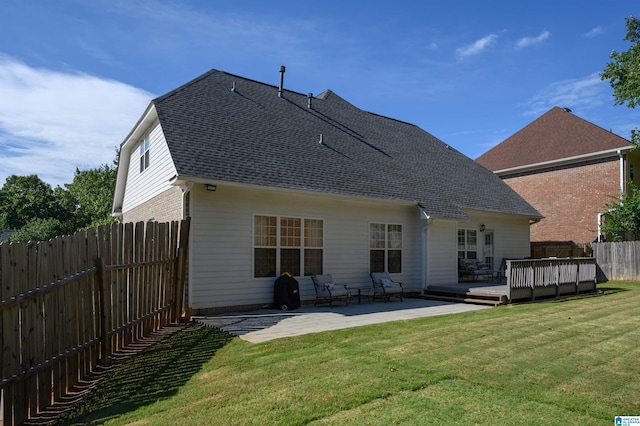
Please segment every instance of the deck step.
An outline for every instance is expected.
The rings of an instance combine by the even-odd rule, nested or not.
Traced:
[[[449,301],[461,303],[481,304],[485,305],[498,306],[507,302],[506,296],[502,295],[496,295],[484,293],[464,292],[466,293],[450,293],[438,291],[427,291],[423,296],[424,298],[431,299]]]

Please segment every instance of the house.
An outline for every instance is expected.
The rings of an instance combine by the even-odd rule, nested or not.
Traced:
[[[569,109],[554,107],[547,112],[478,158],[476,162],[493,171],[543,215],[544,219],[531,226],[531,243],[572,242],[577,245],[583,245],[598,239],[602,216],[606,209],[605,205],[616,201],[620,195],[626,191],[628,180],[638,182],[639,177],[634,175],[634,170],[640,170],[640,159],[631,142],[575,115]]]
[[[316,96],[285,90],[282,66],[277,87],[213,69],[178,88],[153,100],[122,144],[112,213],[121,221],[172,220],[191,217],[188,282],[188,305],[202,313],[259,307],[272,302],[274,279],[284,271],[291,273],[299,280],[302,301],[316,297],[310,275],[330,272],[338,282],[356,286],[371,286],[369,272],[386,271],[404,284],[405,292],[421,292],[430,285],[458,283],[457,258],[483,258],[497,265],[503,257],[524,257],[529,255],[529,225],[542,216],[496,175],[415,125],[361,110],[329,90]]]
[[[14,230],[5,230],[0,232],[0,243],[9,241],[9,239],[12,235],[16,233],[16,231]]]

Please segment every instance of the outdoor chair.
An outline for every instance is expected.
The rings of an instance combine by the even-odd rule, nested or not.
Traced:
[[[314,306],[320,303],[328,303],[331,308],[334,301],[343,301],[348,305],[351,294],[346,284],[336,284],[331,274],[325,274],[321,275],[315,275],[311,276],[315,289],[316,297]]]
[[[486,279],[492,278],[495,275],[496,271],[491,270],[489,266],[484,262],[478,259],[458,259],[458,273],[460,281],[464,281],[464,277],[469,277],[473,281],[477,281],[480,277],[484,277]]]
[[[402,301],[403,293],[403,288],[402,283],[392,280],[387,272],[381,272],[379,273],[371,273],[370,275],[373,285],[373,298],[380,297],[386,302],[389,301],[392,296],[399,297],[400,301]]]

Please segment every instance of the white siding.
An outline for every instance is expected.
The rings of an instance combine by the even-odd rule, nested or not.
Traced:
[[[492,214],[468,213],[471,220],[460,225],[461,228],[479,229],[481,224],[485,224],[485,229],[494,231],[494,258],[496,263],[493,267],[498,268],[503,258],[524,258],[530,256],[530,227],[528,217]],[[478,232],[479,256],[481,255],[482,235]]]
[[[352,200],[327,196],[307,196],[286,192],[264,191],[218,185],[216,192],[207,192],[202,184],[196,184],[191,191],[191,213],[192,219],[189,272],[189,306],[196,309],[216,308],[249,305],[266,305],[272,303],[274,278],[253,278],[253,215],[268,215],[320,219],[324,220],[324,273],[332,273],[336,282],[359,286],[369,286],[369,226],[370,222],[401,224],[403,229],[402,273],[391,275],[394,279],[403,282],[406,291],[419,292],[423,289],[425,273],[423,263],[423,238],[425,221],[419,220],[419,211],[415,206]],[[495,232],[495,257],[498,263],[504,257],[524,257],[529,255],[529,227],[527,218],[493,215],[470,215],[470,219],[462,222],[437,218],[428,229],[426,244],[429,259],[426,274],[429,285],[457,283],[457,231],[459,227],[478,229],[481,223]],[[296,277],[300,285],[301,300],[314,300],[315,294],[309,277]]]
[[[428,281],[427,285],[434,285],[451,284],[456,283],[458,279],[457,272],[457,222],[449,220],[436,219],[433,224],[429,227],[428,234],[428,254],[429,260]]]
[[[169,180],[176,175],[176,170],[170,155],[161,126],[157,122],[149,129],[150,148],[149,146],[150,159],[148,168],[140,173],[138,146],[137,142],[132,148],[129,164],[122,209],[125,212],[132,209],[149,200],[170,188]]]
[[[272,303],[274,278],[253,278],[253,214],[268,215],[280,215],[324,220],[324,273],[332,273],[336,282],[365,286],[370,285],[369,270],[369,222],[403,224],[403,248],[402,273],[393,275],[394,279],[401,281],[409,291],[420,291],[422,286],[420,255],[421,239],[418,209],[413,206],[399,206],[346,200],[320,196],[314,197],[227,187],[219,184],[216,192],[207,192],[202,185],[195,185],[192,190],[192,219],[189,296],[190,306],[197,309]],[[308,277],[296,277],[300,285],[302,300],[312,300],[316,296],[311,281]]]

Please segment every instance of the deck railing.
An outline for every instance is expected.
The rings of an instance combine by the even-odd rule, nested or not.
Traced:
[[[559,296],[563,294],[576,293],[587,290],[595,290],[596,282],[596,263],[595,258],[547,258],[543,259],[506,260],[506,277],[510,300],[530,297],[534,301],[536,297],[545,296]]]

